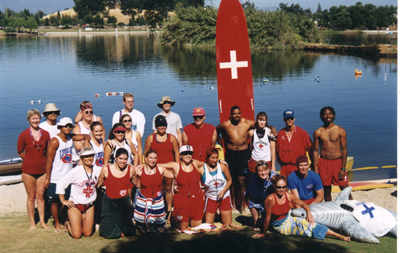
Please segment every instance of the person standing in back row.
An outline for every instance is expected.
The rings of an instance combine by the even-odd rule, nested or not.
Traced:
[[[324,197],[325,201],[332,201],[331,192],[331,187],[332,183],[339,186],[341,190],[342,190],[348,186],[348,180],[346,171],[347,153],[347,135],[345,130],[341,127],[335,124],[334,125],[335,115],[335,109],[329,106],[327,107],[323,107],[320,111],[320,117],[324,124],[314,132],[314,151],[313,155],[314,159],[314,171],[320,175],[324,189]],[[351,201],[352,197],[350,194],[349,198]],[[320,150],[320,158],[318,153]]]
[[[112,125],[119,123],[121,116],[125,114],[129,114],[131,116],[132,122],[132,130],[137,131],[139,132],[142,138],[143,138],[144,131],[145,127],[145,118],[143,113],[135,109],[133,109],[134,103],[134,97],[132,93],[124,93],[123,96],[123,103],[126,107],[122,110],[118,111],[114,113],[112,121]]]
[[[217,133],[215,127],[211,125],[204,122],[206,117],[204,108],[197,107],[199,108],[194,108],[192,116],[193,116],[194,122],[185,126],[182,133],[183,139],[183,145],[191,145],[194,151],[193,155],[193,159],[199,160],[200,161],[204,161],[206,158],[206,152],[210,147],[214,147],[216,143],[217,137]]]
[[[182,128],[182,124],[181,119],[179,115],[171,111],[171,107],[175,105],[175,101],[171,100],[171,98],[167,96],[163,96],[165,97],[162,97],[161,102],[157,104],[158,107],[162,109],[162,111],[154,116],[152,124],[152,128],[154,133],[156,133],[157,129],[155,125],[155,121],[157,116],[160,115],[164,116],[168,124],[166,131],[169,134],[171,134],[175,136],[178,142],[180,148],[182,145],[182,134],[181,130]]]
[[[283,121],[285,122],[286,126],[279,131],[276,146],[276,153],[278,161],[281,167],[280,174],[286,177],[288,177],[291,172],[297,171],[297,167],[296,160],[299,155],[304,155],[308,152],[310,157],[312,157],[312,143],[310,138],[307,132],[294,124],[295,120],[294,111],[292,110],[286,110],[283,114]]]

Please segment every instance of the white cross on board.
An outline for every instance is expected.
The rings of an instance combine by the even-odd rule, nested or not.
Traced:
[[[248,61],[237,61],[236,54],[236,50],[232,50],[231,52],[230,50],[230,62],[224,62],[220,63],[220,69],[225,69],[230,68],[231,70],[231,78],[234,79],[238,79],[238,75],[237,70],[238,68],[247,67],[248,67]]]

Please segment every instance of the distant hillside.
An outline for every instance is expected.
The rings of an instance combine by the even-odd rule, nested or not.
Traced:
[[[114,9],[110,9],[109,12],[109,16],[113,16],[117,18],[117,23],[119,23],[121,22],[125,24],[128,24],[131,17],[130,15],[124,15],[122,14],[120,9],[118,8]],[[60,15],[62,16],[65,15],[74,16],[78,14],[72,9],[69,9],[69,10],[60,11]],[[48,18],[52,15],[57,15],[57,12],[56,12],[43,17],[43,19]],[[143,15],[143,12],[137,15],[141,16]]]

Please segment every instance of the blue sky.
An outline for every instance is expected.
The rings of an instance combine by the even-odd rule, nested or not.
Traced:
[[[75,5],[73,0],[0,0],[0,10],[4,12],[5,8],[9,8],[15,11],[21,11],[25,8],[29,9],[33,13],[40,9],[41,10],[48,14],[62,10],[66,8],[71,8]],[[334,0],[329,1],[313,0],[285,0],[249,0],[254,3],[257,7],[262,8],[274,9],[279,7],[279,3],[283,2],[289,5],[298,3],[304,9],[310,8],[312,12],[315,12],[318,6],[318,3],[320,3],[323,10],[328,9],[333,5],[339,6],[340,5],[344,5],[348,6],[353,5],[360,0]],[[397,0],[376,0],[372,1],[370,0],[364,1],[360,1],[364,4],[371,3],[377,5],[397,5]],[[221,0],[205,0],[207,5],[211,5],[218,6]],[[242,0],[243,3],[246,0]]]

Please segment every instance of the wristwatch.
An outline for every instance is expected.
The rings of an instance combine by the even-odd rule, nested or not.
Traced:
[[[341,170],[343,171],[347,171],[345,170],[347,169],[342,167]]]

